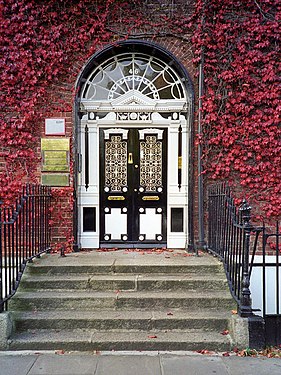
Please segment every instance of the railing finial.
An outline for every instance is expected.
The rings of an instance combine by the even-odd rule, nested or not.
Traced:
[[[250,219],[251,221],[251,211],[252,207],[249,204],[246,199],[243,199],[242,203],[239,209],[239,210],[241,213],[242,222],[244,227],[248,227],[251,226]]]

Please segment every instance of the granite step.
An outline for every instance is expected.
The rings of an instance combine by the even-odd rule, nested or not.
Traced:
[[[210,309],[206,311],[189,311],[176,309],[149,311],[127,310],[114,310],[108,309],[106,310],[84,310],[78,311],[60,310],[28,312],[19,312],[13,313],[13,318],[17,332],[22,332],[29,329],[71,329],[74,327],[78,329],[111,330],[115,329],[142,330],[150,331],[155,330],[187,329],[203,329],[207,331],[213,330],[217,332],[221,332],[228,328],[229,311],[217,311],[217,309]]]
[[[105,275],[85,274],[79,275],[75,274],[51,275],[34,275],[30,278],[27,274],[22,278],[21,283],[20,290],[51,289],[77,289],[81,290],[85,289],[90,290],[101,290],[105,291],[110,290],[114,291],[119,290],[180,290],[195,289],[216,290],[227,289],[227,282],[224,275],[219,274],[215,275],[174,274],[130,274],[111,274]]]
[[[145,331],[124,330],[104,331],[99,331],[84,329],[60,330],[29,330],[23,333],[18,333],[13,336],[10,341],[10,350],[56,350],[89,351],[93,352],[100,351],[140,351],[159,350],[163,351],[190,350],[200,350],[225,351],[230,350],[231,345],[228,335],[223,335],[219,333],[193,329],[187,330],[169,331],[165,330]]]
[[[182,308],[194,310],[214,308],[232,309],[234,305],[233,300],[229,293],[222,291],[203,290],[199,291],[194,290],[182,291],[166,291],[162,293],[158,291],[100,291],[60,290],[39,290],[34,292],[30,291],[18,291],[10,302],[9,306],[10,310],[17,310],[21,311],[26,310],[47,310],[58,309],[65,310],[90,309],[94,308],[99,309],[107,308],[122,309],[133,309],[131,308],[141,309]]]

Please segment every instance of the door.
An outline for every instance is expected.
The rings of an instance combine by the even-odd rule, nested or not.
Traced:
[[[134,128],[112,128],[108,129],[100,129],[100,247],[161,247],[166,245],[167,239],[166,219],[167,215],[167,130],[159,128],[138,129]]]

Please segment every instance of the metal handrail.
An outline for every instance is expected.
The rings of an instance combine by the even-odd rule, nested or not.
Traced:
[[[50,250],[50,225],[49,227],[50,218],[51,188],[46,186],[26,184],[23,188],[21,199],[16,200],[15,205],[11,207],[4,207],[3,202],[0,201],[0,295],[0,312],[8,309],[8,300],[15,294],[27,262],[32,262],[33,257],[39,257],[41,254]]]
[[[262,301],[258,310],[265,319],[267,315],[267,306],[270,301],[274,300],[275,312],[275,316],[281,316],[281,300],[280,296],[281,286],[281,273],[280,225],[277,220],[275,227],[257,226],[252,225],[251,220],[251,208],[245,199],[240,207],[236,206],[229,187],[227,183],[219,183],[210,186],[208,192],[208,250],[216,256],[223,262],[231,293],[238,305],[238,311],[240,315],[245,317],[253,315],[250,287],[250,283],[253,270],[259,268],[261,269],[261,285]],[[270,288],[269,282],[267,274],[273,270],[274,268],[275,276],[274,288]],[[270,239],[274,250],[274,261],[268,261],[267,257],[269,253],[268,248]],[[257,261],[257,253],[262,256],[262,261]]]
[[[247,317],[253,314],[251,301],[250,282],[250,252],[255,253],[257,244],[257,241],[254,242],[254,248],[252,249],[251,237],[254,232],[257,237],[260,233],[260,229],[255,227],[251,224],[251,207],[245,199],[241,206],[237,207],[234,203],[234,199],[231,195],[230,189],[227,183],[220,183],[209,186],[208,197],[208,221],[209,225],[208,230],[208,250],[220,258],[223,262],[230,290],[234,298],[238,305],[238,311],[240,316]]]

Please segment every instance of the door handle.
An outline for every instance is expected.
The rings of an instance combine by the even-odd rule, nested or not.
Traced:
[[[128,164],[133,164],[133,157],[132,153],[129,153],[128,156]]]

